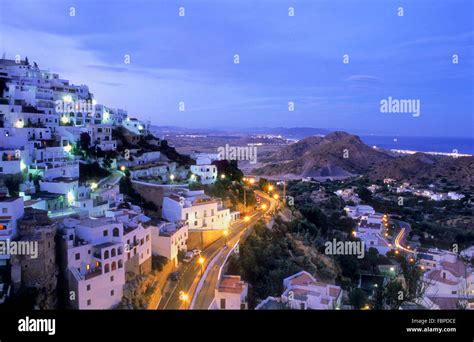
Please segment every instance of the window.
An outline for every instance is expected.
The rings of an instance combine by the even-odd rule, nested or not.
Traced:
[[[91,304],[91,299],[88,299],[87,302],[87,306],[90,306]]]
[[[89,291],[91,290],[91,286],[89,283],[86,288],[88,292]]]
[[[225,298],[221,298],[220,301],[220,309],[225,309],[226,307],[226,300]]]
[[[111,296],[114,296],[114,290],[110,290],[112,291],[110,292]]]
[[[110,282],[113,282],[114,280],[114,276],[110,276]]]
[[[110,271],[110,267],[109,264],[105,264],[105,268],[104,272],[107,273]]]
[[[112,271],[115,271],[117,267],[115,260],[113,263],[112,261],[112,268],[111,266]]]
[[[106,236],[108,236],[108,230],[104,230],[103,233],[104,238]]]
[[[109,257],[109,252],[107,249],[104,253],[104,259],[108,259]]]
[[[118,228],[114,228],[113,231],[113,236],[115,237],[119,237],[119,229]]]
[[[8,208],[2,208],[2,213],[8,213]]]
[[[111,251],[111,257],[115,257],[116,255],[116,250],[114,247]]]
[[[80,260],[80,253],[76,253],[75,256],[75,260]]]

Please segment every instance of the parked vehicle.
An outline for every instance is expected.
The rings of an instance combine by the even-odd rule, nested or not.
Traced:
[[[201,250],[199,249],[194,249],[190,252],[192,252],[194,256],[197,256],[201,254]]]
[[[187,251],[189,252],[186,252],[184,259],[183,257],[183,262],[188,263],[193,259],[195,255],[194,254],[192,251]]]
[[[173,272],[169,274],[169,279],[173,281],[178,281],[181,277],[181,276],[180,272],[176,271],[177,272]]]

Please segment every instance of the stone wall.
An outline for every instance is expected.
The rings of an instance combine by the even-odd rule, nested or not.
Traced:
[[[188,251],[195,248],[203,250],[204,249],[217,240],[223,237],[223,230],[189,230],[189,236],[187,241],[187,245]],[[224,241],[222,238],[222,244]]]

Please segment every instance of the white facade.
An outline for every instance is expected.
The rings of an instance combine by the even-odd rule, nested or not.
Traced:
[[[184,220],[191,229],[227,229],[231,221],[230,210],[223,207],[222,201],[218,199],[214,199],[204,194],[204,191],[185,191],[179,195],[173,194],[163,198],[163,203],[162,214],[163,218],[171,222],[175,222]]]
[[[152,225],[152,251],[153,255],[161,255],[172,261],[177,265],[177,258],[179,250],[185,251],[187,250],[188,226],[184,224],[178,224],[167,222],[162,222],[156,225]]]
[[[217,179],[217,166],[213,165],[191,165],[190,169],[192,173],[200,178],[200,182],[203,184],[214,184]]]
[[[248,308],[247,298],[248,292],[248,285],[246,282],[242,281],[240,276],[230,275],[225,275],[220,278],[217,288],[215,290],[215,295],[213,303],[211,308],[221,310],[242,310]]]
[[[24,206],[22,197],[0,197],[0,240],[4,240],[11,239],[15,238],[17,234],[17,220],[23,216],[24,212]]]

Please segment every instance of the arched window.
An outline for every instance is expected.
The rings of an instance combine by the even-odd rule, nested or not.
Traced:
[[[104,273],[108,273],[110,271],[110,267],[109,264],[105,264],[104,271]]]
[[[114,228],[113,231],[113,237],[119,237],[119,232],[120,234],[119,228]]]
[[[118,262],[118,268],[122,268],[123,266],[123,262],[124,261],[120,260]]]
[[[114,247],[111,251],[111,257],[115,257],[116,255],[116,250]]]
[[[107,249],[104,253],[104,259],[108,259],[109,257],[109,252]]]
[[[119,247],[118,250],[118,255],[122,255],[123,251],[122,252],[122,247]]]
[[[116,262],[114,262],[116,261],[112,262],[112,271],[115,271],[117,268]]]

